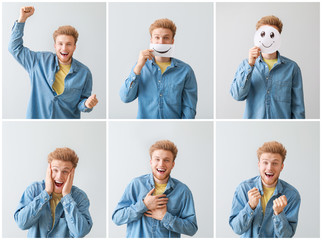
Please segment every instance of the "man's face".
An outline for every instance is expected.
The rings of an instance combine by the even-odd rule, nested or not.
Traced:
[[[160,150],[155,150],[152,154],[152,159],[151,157],[150,163],[154,179],[157,183],[161,183],[162,184],[167,183],[168,179],[173,168],[175,164],[173,157],[173,155],[170,151],[159,149]]]
[[[58,57],[60,63],[66,65],[66,64],[70,64],[72,59],[73,53],[75,51],[76,47],[75,41],[73,37],[68,35],[58,35],[56,38],[55,44],[54,45],[57,57]]]
[[[152,31],[150,42],[154,44],[173,44],[174,42],[173,34],[171,30],[166,28],[157,28]]]
[[[260,173],[263,185],[267,187],[272,187],[276,186],[280,173],[283,169],[284,166],[281,155],[277,153],[264,153],[260,156],[260,160],[258,162],[258,166]]]
[[[73,166],[72,162],[68,161],[56,160],[52,160],[51,165],[52,174],[52,178],[54,186],[54,192],[57,193],[61,194],[65,183],[66,183],[67,179],[69,174],[73,168]]]

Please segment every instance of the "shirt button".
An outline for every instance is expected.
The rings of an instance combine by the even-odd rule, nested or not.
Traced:
[[[47,198],[44,199],[47,201]]]
[[[162,94],[160,94],[160,97],[162,97]]]
[[[267,92],[269,95],[269,90]]]

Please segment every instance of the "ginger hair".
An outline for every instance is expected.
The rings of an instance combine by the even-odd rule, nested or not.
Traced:
[[[65,147],[63,148],[56,148],[53,152],[49,153],[48,158],[48,163],[51,163],[53,159],[54,160],[69,161],[73,164],[74,169],[75,167],[76,169],[79,158],[76,153],[72,149]]]
[[[269,16],[266,16],[261,18],[257,23],[256,26],[256,30],[258,30],[261,26],[265,25],[269,25],[277,27],[277,28],[280,34],[282,32],[283,24],[281,20],[277,17],[272,15]]]
[[[161,140],[159,141],[158,141],[151,146],[149,151],[151,159],[152,157],[152,155],[155,150],[163,150],[170,151],[172,153],[173,157],[173,162],[176,158],[178,150],[175,144],[172,142],[168,140]]]
[[[53,34],[53,38],[56,43],[56,40],[57,36],[62,35],[72,36],[74,38],[75,42],[76,45],[76,43],[79,35],[76,29],[73,27],[69,25],[65,25],[67,26],[60,26]]]
[[[258,160],[260,160],[261,155],[264,153],[275,153],[280,154],[281,158],[282,156],[282,161],[283,163],[286,157],[287,151],[284,146],[280,143],[276,141],[272,141],[270,142],[265,142],[259,149],[258,147],[257,154]]]
[[[150,25],[149,31],[151,36],[152,36],[153,29],[154,30],[158,28],[163,28],[170,29],[173,35],[172,37],[173,39],[176,33],[176,26],[173,21],[166,18],[163,19],[159,19],[155,21],[155,22]]]

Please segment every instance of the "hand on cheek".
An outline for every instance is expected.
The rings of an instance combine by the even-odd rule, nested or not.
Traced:
[[[52,178],[52,173],[51,166],[49,163],[47,169],[46,173],[45,186],[45,188],[46,192],[50,195],[51,195],[54,189],[54,184]]]
[[[63,187],[62,193],[64,197],[65,196],[68,195],[71,191],[71,190],[73,183],[75,168],[73,168],[69,174],[65,183]]]

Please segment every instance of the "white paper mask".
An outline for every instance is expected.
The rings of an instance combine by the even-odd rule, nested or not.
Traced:
[[[280,47],[281,43],[281,36],[277,29],[273,27],[266,25],[264,25],[257,30],[254,37],[254,45],[259,47],[260,48],[262,53],[273,53],[277,51]]]
[[[154,50],[153,53],[155,56],[166,57],[173,57],[174,53],[174,44],[154,44],[150,43],[150,49]]]

